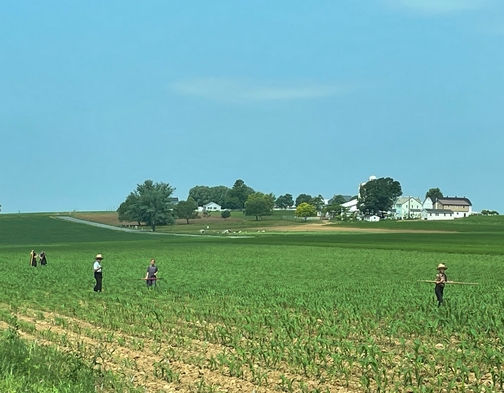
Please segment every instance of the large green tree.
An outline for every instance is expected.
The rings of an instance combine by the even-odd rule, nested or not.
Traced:
[[[197,185],[190,189],[189,192],[188,199],[190,198],[196,201],[196,202],[198,206],[202,206],[210,202],[212,202],[211,197],[211,188],[207,186],[203,186]]]
[[[443,198],[443,194],[440,190],[439,188],[432,188],[428,190],[425,196],[425,198],[426,198],[430,197],[434,203],[437,199],[442,198]]]
[[[152,231],[155,231],[157,225],[165,225],[174,223],[173,206],[170,199],[175,189],[166,183],[155,183],[151,180],[147,180],[142,184],[138,184],[136,189],[130,193],[124,202],[120,206],[118,210],[120,220],[136,221],[145,223],[151,227]]]
[[[315,207],[309,203],[303,202],[297,206],[296,211],[296,217],[303,217],[306,221],[308,217],[313,217],[317,215],[317,211]]]
[[[338,204],[340,205],[346,202],[346,198],[343,195],[339,194],[335,195],[328,201],[328,205]]]
[[[225,206],[226,195],[230,189],[225,186],[217,186],[211,187],[198,185],[194,187],[189,190],[189,196],[196,201],[198,206],[202,206],[213,201],[221,206]]]
[[[131,193],[124,202],[122,202],[117,210],[118,216],[119,221],[123,222],[126,221],[136,221],[140,227],[141,223],[138,219],[140,216],[138,208],[136,203],[136,199],[135,194]]]
[[[255,192],[252,188],[246,185],[243,180],[239,179],[235,181],[235,182],[232,188],[228,191],[226,195],[224,207],[227,209],[243,209],[249,195]]]
[[[290,194],[286,194],[280,196],[276,199],[275,204],[278,208],[285,209],[294,205],[294,203],[293,196]]]
[[[305,203],[312,204],[313,198],[311,195],[305,194],[299,194],[295,201],[295,205],[298,206],[303,203]]]
[[[175,212],[178,218],[186,219],[188,225],[190,219],[194,219],[198,217],[197,207],[198,207],[197,203],[191,198],[189,198],[185,201],[179,201],[175,208]]]
[[[229,187],[223,186],[213,186],[215,187],[211,187],[211,195],[212,201],[220,205],[221,207],[224,206],[225,200],[226,200],[226,196],[229,191]]]
[[[225,199],[224,204],[222,207],[226,208],[224,209],[235,210],[242,209],[243,206],[240,201],[238,197],[235,197],[228,194]]]
[[[315,208],[317,211],[318,212],[322,212],[322,211],[325,206],[325,200],[323,196],[319,194],[319,195],[313,198],[311,203]]]
[[[257,221],[261,217],[267,215],[271,215],[274,207],[275,197],[271,194],[265,194],[260,192],[256,192],[249,195],[245,204],[245,215],[250,216],[255,216]]]
[[[371,180],[364,184],[360,189],[360,197],[358,203],[358,207],[361,212],[369,214],[376,214],[381,215],[391,209],[396,198],[402,195],[402,191],[400,183],[389,177],[385,178],[380,178],[373,180]]]
[[[340,203],[335,202],[333,203],[328,205],[324,207],[323,212],[327,214],[331,219],[337,218],[341,218],[342,211],[342,207]]]

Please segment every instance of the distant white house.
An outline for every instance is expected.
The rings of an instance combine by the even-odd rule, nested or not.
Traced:
[[[472,204],[468,198],[448,197],[439,198],[434,200],[427,196],[423,203],[423,208],[421,214],[421,218],[425,220],[449,220],[451,219],[468,217],[473,213],[472,208]]]
[[[423,205],[420,199],[421,198],[408,196],[406,197],[398,197],[395,202],[393,208],[391,212],[394,218],[397,219],[420,218]]]
[[[218,204],[214,202],[210,202],[200,207],[198,207],[198,211],[203,212],[207,212],[220,211],[222,210],[221,205]]]

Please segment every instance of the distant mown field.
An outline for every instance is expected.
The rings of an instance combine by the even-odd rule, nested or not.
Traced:
[[[172,234],[126,233],[59,220],[50,214],[0,215],[0,326],[5,330],[0,343],[0,355],[4,360],[0,368],[0,390],[48,392],[55,387],[62,391],[89,391],[89,380],[98,391],[253,392],[377,392],[502,391],[504,383],[504,289],[504,222],[501,218],[476,217],[453,222],[391,222],[346,224],[347,230],[298,233],[268,231],[257,233],[256,226],[250,226],[246,236],[174,236],[183,225],[174,225]],[[461,282],[478,282],[478,285],[447,285],[444,306],[437,308],[432,285],[418,280],[433,280],[439,262],[448,265],[448,279]],[[92,263],[97,252],[104,254],[104,293],[93,293]],[[142,280],[150,258],[156,258],[161,278],[155,290],[148,290]],[[46,251],[49,266],[33,268],[28,265],[30,250]],[[61,371],[40,383],[44,356],[50,356],[52,366]],[[223,227],[238,231],[245,222],[240,217]],[[288,218],[277,217],[268,222],[292,223]],[[404,231],[358,232],[363,228]]]
[[[504,232],[504,216],[472,216],[461,219],[432,221],[422,220],[382,220],[378,222],[356,221],[336,221],[320,220],[314,217],[306,221],[301,218],[295,218],[295,210],[275,210],[271,216],[264,216],[256,220],[255,216],[246,216],[240,211],[233,211],[230,218],[225,219],[221,217],[219,212],[213,212],[207,216],[201,216],[196,219],[190,219],[188,225],[185,219],[178,219],[174,225],[156,227],[158,231],[175,232],[191,232],[198,233],[200,229],[205,229],[208,225],[212,230],[229,229],[233,230],[246,229],[254,230],[259,227],[279,227],[285,230],[290,226],[307,225],[327,229],[338,229],[345,228],[349,230],[385,230],[398,231],[475,232]],[[74,212],[71,216],[86,220],[118,226],[134,226],[139,224],[135,222],[119,222],[117,212]]]
[[[240,230],[253,230],[264,227],[276,227],[291,226],[297,224],[305,224],[304,220],[300,219],[295,219],[295,214],[293,210],[286,210],[282,211],[274,211],[272,215],[262,217],[258,220],[254,217],[246,216],[240,211],[235,211],[231,212],[231,217],[225,219],[221,217],[220,212],[213,212],[206,216],[200,215],[195,219],[190,219],[188,224],[186,219],[177,219],[175,225],[162,226],[158,226],[156,230],[161,232],[182,233],[199,233],[200,229],[205,229],[209,228],[213,233],[227,229]],[[76,212],[71,215],[81,219],[118,226],[129,226],[133,227],[138,226],[138,222],[119,222],[117,212]],[[144,229],[149,229],[146,225]],[[311,223],[314,221],[310,221],[306,223]]]

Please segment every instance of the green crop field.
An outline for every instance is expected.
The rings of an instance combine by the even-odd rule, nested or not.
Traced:
[[[369,223],[351,224],[347,231],[316,233],[258,233],[243,237],[207,236],[177,236],[173,234],[126,233],[59,220],[47,214],[5,215],[0,215],[0,329],[0,391],[23,392],[252,392],[501,392],[504,387],[504,220],[497,218],[478,218],[445,223],[397,222],[410,232],[361,233],[351,231]],[[480,283],[476,285],[446,285],[444,306],[436,307],[433,284],[418,281],[434,279],[438,262],[447,264],[449,280]],[[104,293],[94,293],[92,266],[96,253],[103,254]],[[157,288],[149,290],[142,279],[150,259],[155,257],[160,270]],[[30,250],[47,252],[48,266],[29,267]],[[378,223],[385,229],[398,229],[391,223]]]

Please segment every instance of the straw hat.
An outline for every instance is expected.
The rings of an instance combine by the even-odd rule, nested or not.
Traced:
[[[439,263],[436,269],[438,269],[436,270],[442,269],[446,270],[447,268],[444,264],[440,263],[440,265]]]
[[[103,259],[103,256],[101,254],[97,254],[95,258],[96,259],[101,259],[99,260]]]

